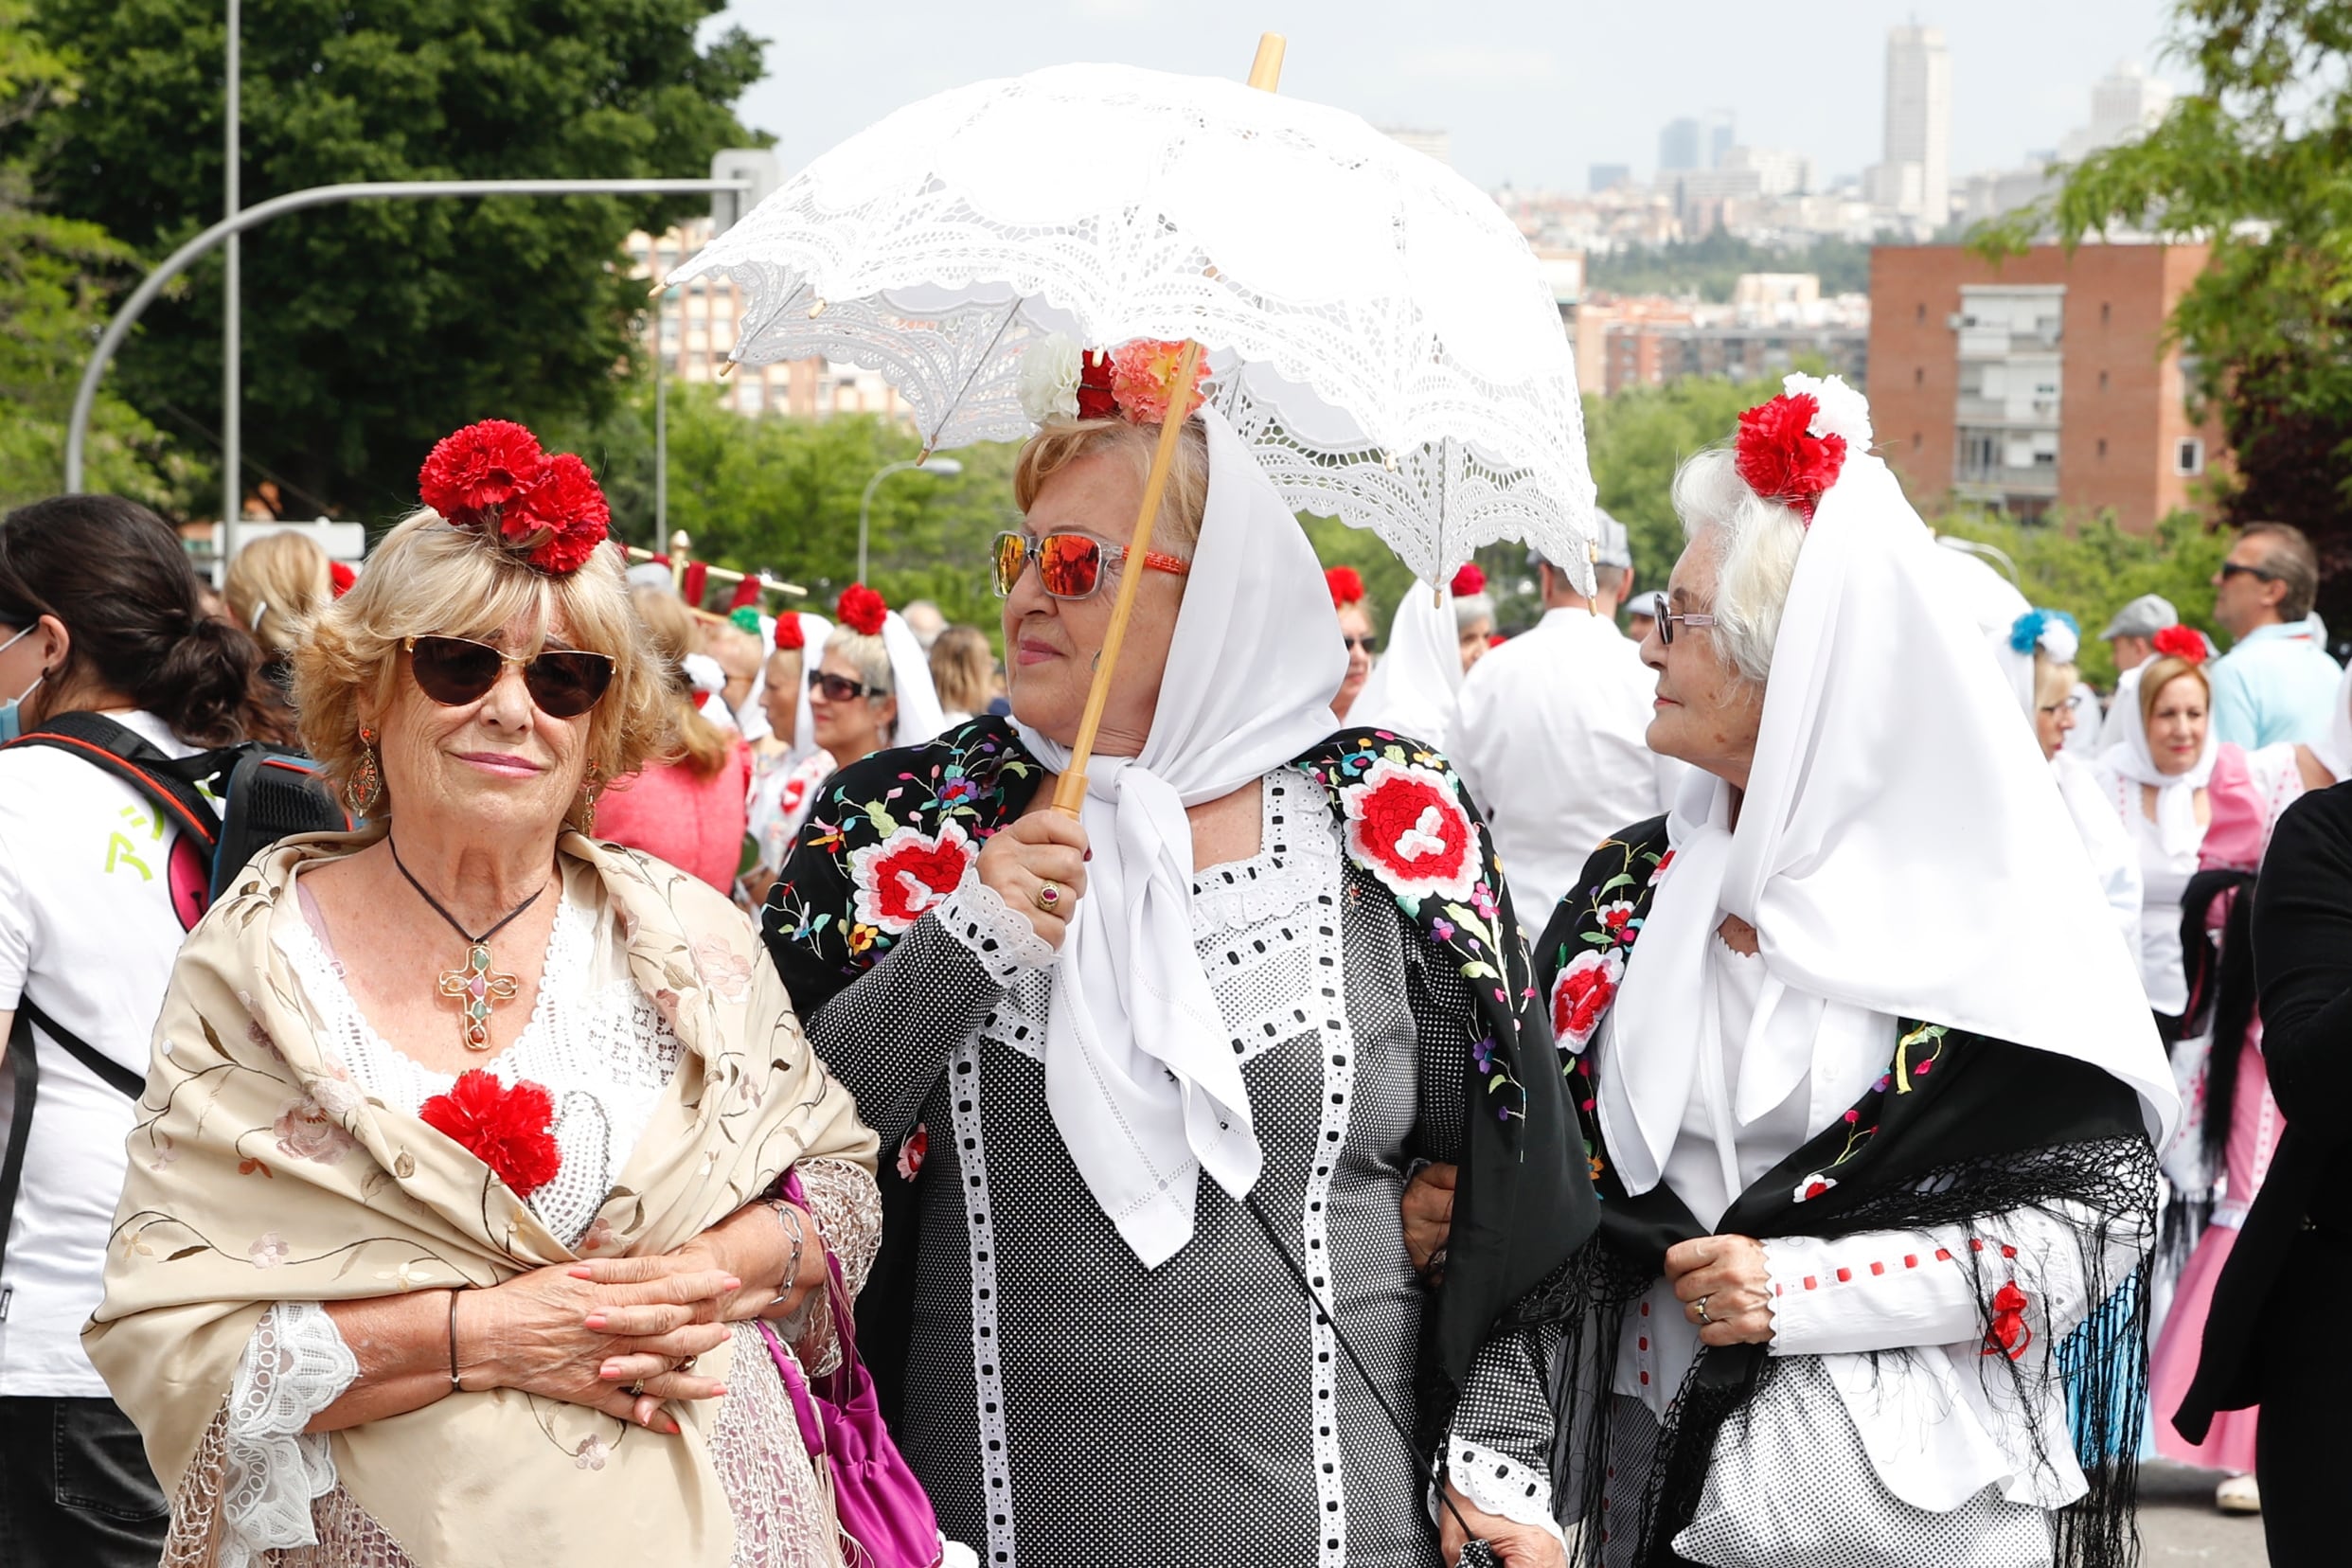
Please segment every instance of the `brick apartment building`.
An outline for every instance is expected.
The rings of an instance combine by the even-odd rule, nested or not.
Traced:
[[[1997,506],[2015,516],[2111,511],[2127,530],[2147,531],[2170,511],[2192,505],[2192,485],[2222,455],[2218,421],[2191,421],[2181,352],[2164,344],[2163,327],[2174,303],[2204,267],[2207,250],[2198,245],[2085,245],[2069,258],[2057,246],[2040,246],[1997,267],[1953,245],[1881,246],[1872,252],[1869,389],[1880,447],[1916,502],[1932,508],[1951,496]]]

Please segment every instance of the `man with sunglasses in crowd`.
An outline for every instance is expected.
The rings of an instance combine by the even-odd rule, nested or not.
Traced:
[[[2250,750],[2281,742],[2324,743],[2328,739],[2342,670],[2325,650],[2325,626],[2312,611],[2320,578],[2316,555],[2307,538],[2298,529],[2281,523],[2247,524],[2214,579],[2216,622],[2234,639],[2230,652],[2210,666],[2213,728],[2218,739]]]
[[[1466,675],[1446,749],[1487,818],[1522,918],[1540,931],[1599,842],[1624,824],[1650,817],[1670,805],[1685,765],[1649,751],[1645,737],[1651,716],[1656,681],[1615,621],[1619,606],[1634,585],[1629,537],[1623,526],[1601,513],[1594,595],[1588,598],[1577,585],[1581,574],[1538,558],[1535,563],[1546,613],[1534,628],[1493,650]]]

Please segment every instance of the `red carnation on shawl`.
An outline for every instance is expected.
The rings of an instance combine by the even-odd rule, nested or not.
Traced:
[[[1089,349],[1081,354],[1080,376],[1076,393],[1079,419],[1107,419],[1116,417],[1119,408],[1114,387],[1114,362],[1110,352]]]
[[[1791,506],[1810,525],[1819,499],[1839,478],[1846,450],[1845,438],[1834,433],[1815,437],[1809,429],[1819,413],[1819,401],[1810,394],[1780,395],[1741,414],[1736,446],[1736,472],[1759,497]]]
[[[549,1091],[536,1083],[522,1079],[509,1088],[488,1070],[474,1069],[458,1076],[448,1094],[432,1096],[419,1110],[420,1119],[472,1152],[519,1196],[526,1197],[553,1179],[561,1167],[561,1152],[552,1130],[556,1111]]]
[[[774,646],[776,650],[792,650],[804,649],[806,645],[805,630],[799,613],[787,611],[776,617]]]
[[[357,577],[355,570],[347,563],[341,561],[330,561],[330,566],[331,592],[333,598],[341,598],[356,584]]]
[[[1352,567],[1339,566],[1326,569],[1325,577],[1335,609],[1363,602],[1365,597],[1365,588],[1360,573]]]
[[[1484,592],[1487,585],[1486,574],[1475,562],[1466,562],[1452,579],[1451,591],[1454,597],[1461,598],[1474,597]]]
[[[2203,637],[2191,627],[2178,624],[2159,630],[2153,636],[2151,646],[2157,655],[2182,659],[2190,663],[2201,665],[2207,657],[2207,650]]]
[[[844,590],[837,603],[837,617],[854,632],[866,636],[880,635],[883,628],[888,607],[882,595],[862,583],[856,583]]]
[[[545,458],[535,476],[517,492],[511,504],[502,508],[498,525],[504,537],[518,543],[537,538],[526,558],[531,565],[550,575],[567,575],[587,562],[609,534],[610,508],[589,467],[575,454],[561,454]]]
[[[460,429],[435,444],[419,472],[419,494],[424,503],[450,523],[469,526],[484,523],[491,509],[505,507],[539,472],[543,457],[538,439],[527,428],[508,420],[489,419]]]

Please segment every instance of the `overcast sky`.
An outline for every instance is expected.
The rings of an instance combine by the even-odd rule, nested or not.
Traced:
[[[1072,61],[1110,61],[1189,73],[1244,76],[1260,29],[1283,30],[1292,42],[1282,90],[1356,111],[1376,123],[1448,130],[1455,167],[1480,185],[1582,189],[1592,162],[1654,166],[1659,127],[1677,116],[1733,110],[1741,142],[1809,153],[1828,177],[1856,172],[1880,157],[1885,28],[1911,20],[1943,27],[1954,64],[1953,173],[2014,166],[2089,119],[2090,85],[2121,60],[2135,60],[2175,83],[2186,80],[2180,63],[2162,58],[2168,0],[1810,0],[1804,4],[1733,0],[741,0],[724,17],[769,40],[769,74],[740,106],[748,123],[774,134],[793,169],[894,108],[953,85]]]

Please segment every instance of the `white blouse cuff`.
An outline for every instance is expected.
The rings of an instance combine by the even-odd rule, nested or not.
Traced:
[[[1978,1274],[1959,1257],[1963,1250],[1988,1244],[1958,1226],[1931,1231],[1866,1232],[1834,1239],[1806,1237],[1771,1238],[1764,1242],[1774,1335],[1767,1350],[1773,1356],[1857,1353],[1956,1344],[1982,1336]]]
[[[1024,972],[1050,968],[1058,956],[1057,950],[1038,935],[1027,917],[1008,906],[998,893],[975,876],[967,876],[957,887],[930,912],[957,941],[970,950],[998,986],[1008,986]]]
[[[1565,1536],[1553,1514],[1552,1489],[1549,1479],[1506,1455],[1457,1436],[1449,1442],[1448,1481],[1478,1512],[1543,1530],[1566,1549]],[[1433,1517],[1442,1522],[1446,1504],[1433,1493],[1431,1503]]]
[[[329,1435],[303,1432],[312,1419],[340,1399],[359,1374],[358,1363],[330,1314],[316,1302],[279,1302],[262,1313],[233,1378],[226,1420],[218,1568],[241,1568],[268,1550],[317,1544],[311,1503],[334,1488],[336,1476]]]

